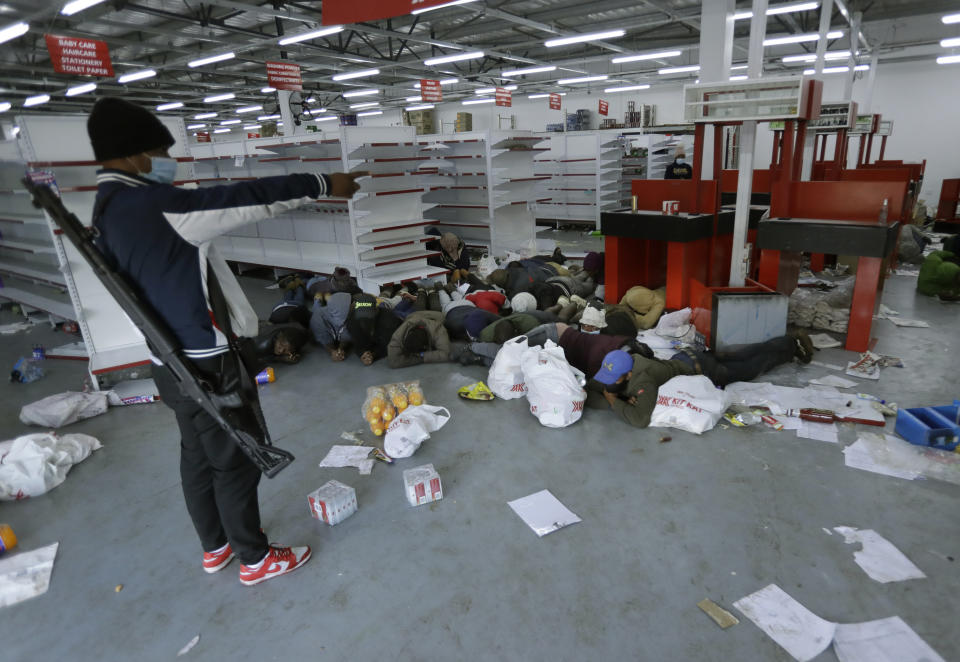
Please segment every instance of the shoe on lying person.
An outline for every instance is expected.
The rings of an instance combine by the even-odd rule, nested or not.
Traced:
[[[802,329],[797,329],[788,333],[794,340],[796,345],[794,355],[800,362],[806,364],[810,363],[813,357],[815,349],[807,332]]]
[[[211,574],[217,572],[225,567],[230,563],[235,556],[229,542],[219,549],[212,552],[204,552],[203,559],[203,567],[204,571]]]
[[[297,547],[287,547],[271,544],[268,553],[259,563],[252,565],[242,565],[239,574],[240,582],[245,585],[250,586],[293,571],[306,563],[311,558],[311,550],[309,546]]]

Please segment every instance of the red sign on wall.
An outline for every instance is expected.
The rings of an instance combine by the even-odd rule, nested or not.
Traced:
[[[499,87],[497,87],[495,91],[495,103],[497,106],[512,107],[512,91]]]
[[[452,0],[364,0],[360,3],[356,0],[325,0],[322,7],[322,25],[337,25],[390,18],[409,14],[419,9],[424,9],[450,3]]]
[[[278,90],[302,91],[302,82],[300,66],[297,64],[286,62],[280,62],[266,61],[266,68],[268,79],[268,85]]]
[[[253,139],[260,138],[261,134],[258,132],[248,132],[247,134],[247,138],[249,139]]]
[[[199,132],[196,134],[197,142],[200,143],[207,143],[211,142],[211,134],[208,132]]]
[[[598,110],[599,114],[604,116],[608,115],[608,103],[603,99],[599,100],[599,105]]]
[[[560,94],[550,94],[549,99],[549,109],[561,109],[562,99]]]
[[[442,101],[442,90],[439,80],[421,79],[420,82],[420,87],[421,97],[423,102],[438,102]]]
[[[45,34],[45,38],[52,65],[55,72],[65,74],[84,75],[113,78],[114,74],[107,44],[103,41]]]

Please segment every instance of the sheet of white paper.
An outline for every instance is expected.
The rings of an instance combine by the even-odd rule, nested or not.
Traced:
[[[319,463],[320,468],[327,467],[358,467],[360,475],[367,475],[371,473],[374,461],[369,455],[373,447],[359,446],[334,445],[323,460]]]
[[[889,475],[911,479],[921,476],[926,478],[940,480],[960,485],[960,454],[912,444],[892,435],[861,431],[857,442],[844,450],[847,465]],[[865,466],[859,466],[851,463],[851,454],[853,461]]]
[[[185,645],[178,651],[177,656],[182,656],[188,653],[192,648],[196,646],[200,639],[200,635],[198,633]]]
[[[817,385],[830,386],[838,388],[850,388],[858,385],[858,382],[834,375],[828,375],[818,378],[809,380],[809,383]]]
[[[887,464],[880,458],[874,456],[869,445],[859,438],[858,440],[843,450],[845,466],[884,475],[913,481],[921,475],[918,471],[894,467]]]
[[[854,557],[856,563],[873,579],[881,583],[926,578],[925,574],[915,565],[894,545],[873,530],[860,530],[852,527],[838,526],[833,529],[841,534],[847,544],[856,543],[862,544],[862,549],[855,552]]]
[[[811,612],[775,584],[770,585],[733,603],[734,607],[740,611],[799,662],[806,662],[816,657],[826,649],[832,641],[836,625],[819,617]]]
[[[789,409],[818,408],[834,411],[838,417],[883,422],[884,416],[872,408],[869,401],[859,399],[830,387],[813,387],[801,388],[780,386],[765,382],[737,382],[724,387],[731,400],[731,405],[740,404],[750,407],[768,407],[775,416],[784,415]]]
[[[776,418],[779,422],[783,424],[783,430],[795,430],[799,429],[803,421],[798,417],[784,416],[780,416]]]
[[[825,349],[839,347],[843,343],[824,333],[810,335],[809,337],[814,347],[820,349]]]
[[[15,322],[7,324],[0,325],[0,335],[10,335],[32,328],[33,324],[32,322]]]
[[[537,535],[541,537],[569,525],[582,521],[578,516],[568,509],[548,490],[543,490],[507,503],[510,507]]]
[[[821,423],[803,420],[797,430],[797,437],[816,440],[833,443],[838,443],[838,431],[835,423]]]
[[[15,553],[0,559],[0,607],[6,607],[43,594],[48,590],[55,557],[59,543],[53,544],[34,550]]]
[[[898,616],[855,624],[841,624],[836,627],[834,645],[834,650],[840,662],[945,662],[943,658],[922,639]]]
[[[845,370],[845,367],[842,365],[823,362],[815,360],[812,360],[809,365],[822,367],[827,368],[832,370],[841,371]]]
[[[889,316],[885,318],[899,327],[908,327],[927,328],[930,326],[927,322],[920,320]]]
[[[877,317],[882,318],[892,315],[896,316],[900,314],[898,311],[892,309],[884,304],[880,304],[878,311]]]

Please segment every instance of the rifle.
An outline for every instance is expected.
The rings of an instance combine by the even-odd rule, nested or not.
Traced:
[[[247,371],[240,369],[239,383],[227,393],[217,393],[214,385],[202,375],[191,361],[185,358],[181,347],[170,330],[149,305],[142,301],[125,277],[114,270],[94,243],[97,232],[95,228],[86,228],[79,219],[64,206],[61,199],[50,186],[33,182],[28,176],[21,181],[32,197],[33,204],[47,213],[81,254],[107,290],[143,335],[152,354],[158,358],[175,379],[182,393],[195,402],[215,421],[267,477],[272,478],[295,459],[288,451],[273,446],[258,404],[250,396],[256,389]],[[240,423],[242,413],[251,409],[259,429],[252,432]]]

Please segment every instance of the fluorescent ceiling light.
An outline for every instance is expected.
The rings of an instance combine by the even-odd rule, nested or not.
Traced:
[[[116,79],[118,83],[122,84],[156,76],[156,71],[151,69],[148,69],[122,75]]]
[[[344,29],[343,26],[331,26],[317,30],[281,38],[278,42],[279,45],[286,45],[300,42],[334,34],[340,32]]]
[[[747,64],[742,64],[738,65],[732,65],[730,68],[731,71],[736,70],[745,70],[749,67],[748,66]]]
[[[254,106],[250,106],[238,108],[234,111],[238,114],[241,114],[258,111],[263,109],[263,105],[256,105]]]
[[[202,66],[235,58],[234,52],[228,52],[226,53],[220,54],[188,62],[188,67],[193,68]]]
[[[605,75],[599,75],[597,76],[591,76],[575,78],[563,79],[558,80],[557,83],[561,85],[583,83],[608,80],[609,76]]]
[[[936,59],[937,64],[953,64],[960,63],[960,55],[950,55],[948,56],[941,56]]]
[[[11,109],[12,105],[11,103],[7,102],[4,102],[0,103],[0,113],[9,111]]]
[[[667,50],[669,51],[664,51],[617,57],[612,59],[611,62],[615,64],[637,61],[673,57],[681,55],[683,51],[677,50]]]
[[[501,77],[507,78],[537,73],[556,71],[556,66],[551,65],[549,66],[540,66],[521,69],[510,70],[501,72]]]
[[[825,74],[836,73],[842,73],[849,72],[850,68],[847,66],[837,66],[833,67],[827,67],[823,69],[821,73]],[[854,71],[865,71],[869,70],[869,64],[862,64],[854,66]],[[815,69],[807,69],[802,72],[806,75],[813,75],[816,73]]]
[[[957,38],[952,38],[944,39],[940,41],[940,46],[946,48],[950,48],[960,46],[960,37],[955,37]]]
[[[819,39],[819,33],[808,33],[804,34],[770,38],[763,41],[763,46],[768,46],[818,41]],[[826,35],[828,39],[837,39],[843,36],[843,31],[838,30],[829,32]]]
[[[411,11],[411,14],[415,15],[427,12],[452,6],[467,4],[478,1],[476,0],[453,0],[450,2],[443,4]]]
[[[312,121],[319,122],[337,120],[338,118],[337,116],[333,115],[329,116],[318,118],[315,119]]]
[[[187,125],[185,129],[192,130],[198,129],[206,127],[206,123],[201,123],[199,124],[195,124]]]
[[[370,108],[374,107],[379,106],[379,102],[363,102],[365,103],[352,104],[349,106],[351,109],[355,109]]]
[[[281,118],[281,114],[273,114],[272,115],[268,115],[258,116],[256,120],[261,121],[272,120]]]
[[[491,94],[495,93],[496,89],[495,87],[490,87],[486,88],[479,88],[474,90],[476,95]]]
[[[65,4],[60,13],[63,15],[70,16],[103,2],[105,0],[74,0]]]
[[[382,115],[383,111],[379,110],[375,111],[370,111],[359,113],[358,113],[357,117],[366,117],[371,116]]]
[[[781,61],[784,63],[801,62],[814,62],[816,59],[816,54],[810,53],[806,54],[787,56],[783,57]],[[850,51],[834,51],[825,53],[825,60],[840,60],[849,58],[851,54]]]
[[[544,41],[544,45],[549,48],[578,43],[601,40],[623,37],[626,31],[620,29],[603,32],[584,34]]]
[[[736,81],[747,80],[749,76],[745,75],[735,75],[729,77],[729,81]]]
[[[328,109],[326,108],[315,108],[313,109],[305,109],[303,112],[307,114],[315,114],[324,113],[328,111]]]
[[[423,98],[419,95],[417,95],[415,96],[406,97],[405,100],[407,102],[421,102]]]
[[[945,15],[941,18],[942,23],[947,24],[955,24],[960,23],[960,13]],[[954,57],[952,56],[943,56],[946,57]]]
[[[333,75],[332,80],[337,81],[347,80],[355,78],[371,76],[381,73],[379,69],[363,69],[365,70],[360,70]]]
[[[424,66],[432,66],[454,62],[480,58],[484,57],[484,51],[474,51],[472,52],[460,53],[458,54],[431,58],[424,60]]]
[[[680,73],[695,72],[700,70],[700,65],[689,65],[687,66],[676,67],[668,68],[662,68],[658,70],[658,74],[663,75],[667,75],[671,74]]]
[[[243,128],[245,130],[252,130],[261,128],[261,124],[252,124],[250,125],[244,125]]]
[[[348,98],[366,96],[375,95],[380,93],[380,89],[367,89],[365,90],[360,90],[342,93],[343,98]]]
[[[227,126],[231,125],[240,124],[242,121],[239,119],[230,119],[232,120],[227,120],[220,122],[221,127],[222,126]]]
[[[776,5],[768,7],[765,13],[768,16],[787,13],[814,10],[820,6],[819,0],[815,2],[800,2]],[[740,12],[734,13],[734,19],[739,20],[752,18],[753,12],[748,10]]]
[[[40,94],[42,95],[37,95],[26,98],[23,103],[23,106],[27,107],[34,106],[46,103],[50,100],[50,96],[46,94]]]
[[[221,129],[216,129],[212,132],[216,134],[222,133],[226,133],[231,131],[231,129],[227,128],[223,128]]]
[[[171,102],[173,103],[162,104],[157,106],[156,109],[158,111],[172,110],[174,109],[183,107],[185,105],[181,102]]]
[[[315,97],[309,97],[303,102],[306,103],[314,103],[317,101]]]
[[[260,92],[265,94],[270,93],[277,91],[276,88],[270,87],[269,86],[261,88]]]
[[[66,96],[70,97],[82,94],[93,91],[97,88],[97,83],[88,83],[66,89]]]
[[[456,78],[448,78],[439,80],[439,84],[442,86],[446,86],[452,84],[458,83],[460,79]],[[418,82],[414,84],[414,89],[420,89],[422,85]]]
[[[546,98],[554,94],[561,96],[565,96],[567,94],[564,92],[557,92],[553,93],[546,93],[532,94],[527,96],[527,99],[533,99]]]
[[[502,86],[502,90],[503,89],[510,91],[515,91],[519,88],[518,87],[517,85],[509,85],[505,86]]]
[[[6,42],[21,36],[29,30],[29,24],[25,22],[20,22],[6,27],[0,30],[0,43]]]
[[[495,103],[496,99],[492,98],[483,98],[481,99],[474,99],[463,101],[461,105],[472,105],[490,103]]]
[[[421,105],[410,106],[405,108],[406,111],[413,111],[426,110],[435,108],[435,104],[425,104]]]
[[[649,89],[651,85],[647,84],[643,84],[639,85],[633,85],[605,88],[604,93],[621,92],[628,91]]]
[[[207,119],[211,118],[216,117],[218,113],[214,112],[207,113],[203,113],[199,114],[193,116],[193,118],[198,120],[203,119]]]
[[[203,98],[204,103],[212,103],[216,102],[229,100],[234,99],[236,95],[233,93],[227,93]]]

